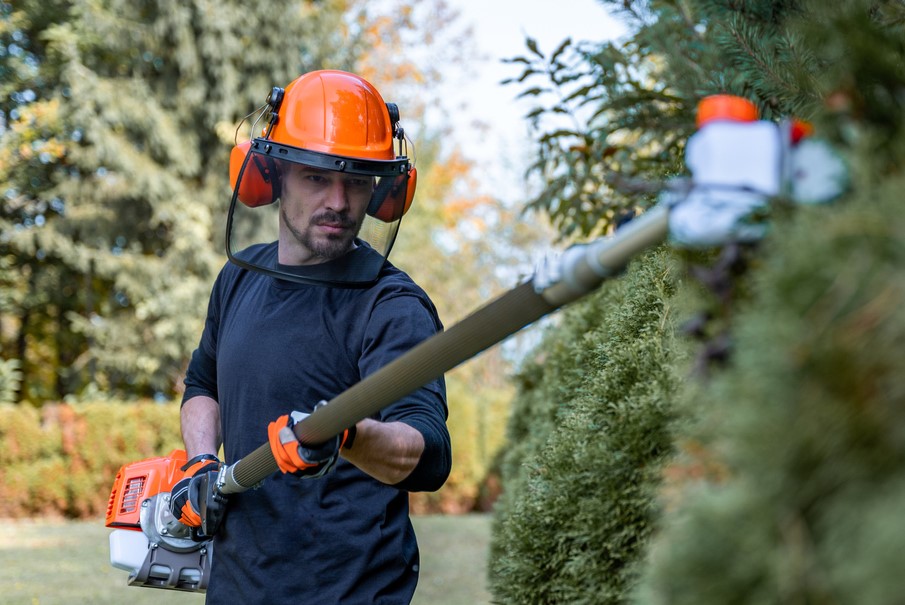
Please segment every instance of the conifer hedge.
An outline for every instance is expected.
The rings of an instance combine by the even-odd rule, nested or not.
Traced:
[[[495,516],[491,580],[495,601],[502,603],[607,603],[723,605],[729,603],[893,604],[903,601],[905,576],[898,571],[905,546],[905,423],[905,212],[905,5],[901,2],[864,0],[830,3],[802,0],[729,2],[695,0],[681,3],[616,3],[643,22],[635,41],[658,56],[660,86],[687,113],[702,93],[735,92],[754,100],[767,120],[793,115],[807,118],[848,162],[851,189],[833,204],[815,207],[774,204],[767,238],[734,257],[723,250],[703,273],[683,255],[678,289],[656,301],[664,309],[680,309],[663,322],[659,352],[648,346],[656,318],[640,333],[621,296],[638,294],[651,284],[635,276],[654,261],[645,258],[593,299],[578,304],[539,348],[540,359],[524,371],[510,426],[509,450],[503,468],[504,493]],[[593,449],[584,438],[590,417],[601,430]],[[685,341],[672,332],[679,324],[704,342]],[[589,349],[619,364],[589,364]],[[637,387],[651,382],[649,398],[637,398]],[[633,368],[639,372],[636,383],[619,379]],[[662,129],[664,121],[650,120],[644,128]],[[600,109],[615,112],[627,105],[611,103]]]
[[[615,601],[633,581],[634,567],[656,516],[655,496],[662,467],[672,448],[672,425],[675,417],[672,395],[676,391],[681,347],[674,342],[676,313],[672,302],[678,274],[667,252],[661,250],[635,262],[623,279],[605,285],[598,293],[568,310],[549,332],[535,359],[521,372],[518,404],[510,424],[509,447],[502,463],[506,489],[498,503],[494,545],[490,560],[494,596],[507,603],[583,603]]]
[[[905,175],[860,182],[860,192],[835,206],[800,210],[790,222],[779,224],[763,246],[760,265],[752,276],[752,296],[735,320],[735,352],[730,370],[715,375],[706,387],[685,394],[682,407],[700,421],[683,436],[688,447],[673,462],[672,469],[707,468],[675,493],[661,533],[652,544],[651,558],[636,602],[706,605],[732,603],[898,603],[905,592],[905,579],[898,569],[905,546],[905,525],[901,518],[905,500],[905,229],[902,205]]]

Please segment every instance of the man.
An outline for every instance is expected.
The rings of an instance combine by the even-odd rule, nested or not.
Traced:
[[[431,300],[409,277],[386,261],[398,224],[414,193],[414,170],[404,153],[397,156],[394,141],[404,142],[397,111],[364,79],[342,71],[306,73],[283,90],[275,88],[268,99],[263,136],[234,148],[230,166],[234,192],[228,220],[229,261],[214,284],[202,338],[188,368],[181,417],[183,438],[190,461],[185,486],[174,486],[172,512],[186,524],[198,525],[197,504],[188,495],[192,475],[220,464],[216,457],[222,442],[225,462],[231,464],[268,442],[282,472],[267,478],[259,488],[228,496],[223,522],[214,536],[214,555],[207,595],[208,603],[410,603],[418,577],[418,550],[408,513],[408,491],[437,490],[447,479],[451,463],[444,381],[436,380],[316,449],[284,438],[294,420],[358,382],[442,328]],[[274,240],[258,244],[270,217],[277,227]]]

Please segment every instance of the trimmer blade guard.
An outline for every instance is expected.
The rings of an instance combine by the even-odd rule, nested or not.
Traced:
[[[129,572],[128,585],[133,586],[170,589],[205,593],[208,582],[213,551],[212,542],[199,543],[196,550],[188,552],[178,552],[168,549],[165,544],[151,543],[143,532],[119,529],[113,531],[110,536],[111,565]]]

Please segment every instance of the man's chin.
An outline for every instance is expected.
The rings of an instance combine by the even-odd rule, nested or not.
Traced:
[[[354,237],[350,234],[344,234],[340,237],[329,237],[319,239],[314,246],[313,252],[319,257],[325,260],[332,260],[340,257],[352,250]]]

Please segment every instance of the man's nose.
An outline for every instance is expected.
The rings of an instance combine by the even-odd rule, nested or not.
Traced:
[[[327,198],[327,207],[335,211],[347,210],[349,206],[348,192],[345,182],[341,179],[334,179],[329,188]]]

